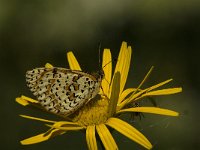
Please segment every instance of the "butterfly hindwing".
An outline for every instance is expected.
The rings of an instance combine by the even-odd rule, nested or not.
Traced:
[[[76,71],[63,68],[55,67],[53,68],[37,68],[30,71],[27,71],[26,76],[26,78],[27,84],[30,89],[37,98],[42,107],[44,107],[46,110],[59,115],[63,116],[67,116],[73,113],[74,112],[84,104],[97,95],[99,91],[100,86],[101,83],[93,76],[88,74],[81,71]]]

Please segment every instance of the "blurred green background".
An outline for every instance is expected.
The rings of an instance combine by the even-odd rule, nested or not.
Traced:
[[[25,119],[18,116],[20,114],[24,114],[51,119],[55,119],[53,115],[43,114],[40,111],[20,106],[15,101],[15,97],[20,96],[22,94],[32,97],[34,97],[26,86],[25,79],[25,72],[30,69],[43,66],[46,62],[50,62],[56,66],[67,67],[66,55],[66,51],[72,50],[79,61],[83,69],[87,72],[94,72],[99,70],[98,54],[99,42],[101,42],[101,48],[110,48],[113,54],[113,58],[117,58],[120,46],[122,41],[127,41],[133,48],[133,54],[129,77],[128,76],[127,87],[136,87],[143,78],[150,67],[153,65],[156,67],[148,80],[143,87],[147,87],[170,78],[174,78],[174,82],[165,87],[182,86],[184,91],[180,94],[156,98],[158,106],[175,110],[182,114],[177,118],[145,114],[145,118],[140,119],[136,118],[132,124],[148,137],[154,146],[154,150],[182,150],[191,149],[195,150],[200,149],[200,121],[199,117],[200,109],[200,98],[199,94],[200,86],[199,54],[200,46],[200,0],[128,0],[107,0],[103,1],[97,0],[59,0],[61,1],[37,0],[32,1],[22,0],[11,1],[7,0],[0,0],[0,47],[1,87],[0,114],[1,124],[0,149],[6,149],[43,150],[66,149],[70,150],[77,149],[87,149],[84,133],[78,132],[69,132],[69,133],[39,144],[27,146],[20,145],[19,141],[23,139],[40,133],[46,131],[46,127],[41,123]],[[114,136],[120,149],[134,149],[139,150],[143,148],[114,131]]]

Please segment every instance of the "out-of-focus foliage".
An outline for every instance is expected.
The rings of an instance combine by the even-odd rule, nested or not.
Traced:
[[[23,0],[14,1],[4,0],[0,0],[0,50],[1,84],[0,89],[2,94],[0,104],[1,130],[1,147],[5,149],[23,149],[18,140],[28,137],[34,133],[40,133],[47,128],[41,128],[40,124],[29,122],[16,115],[31,112],[24,110],[14,102],[14,98],[22,94],[33,97],[26,87],[25,78],[24,74],[26,70],[42,66],[48,61],[56,66],[67,67],[66,54],[66,50],[72,50],[83,65],[82,68],[86,71],[91,72],[99,70],[98,54],[100,41],[102,48],[107,47],[111,48],[112,54],[117,57],[118,49],[123,41],[128,41],[130,45],[134,45],[133,50],[132,68],[128,78],[127,86],[132,87],[138,85],[140,81],[151,66],[154,65],[155,69],[150,77],[146,87],[164,80],[168,78],[174,78],[176,87],[178,85],[183,86],[183,93],[179,95],[156,99],[158,105],[160,106],[178,111],[182,114],[180,118],[167,118],[160,122],[160,118],[157,116],[146,115],[141,121],[137,118],[134,126],[138,126],[149,138],[155,146],[155,149],[171,149],[176,150],[181,149],[196,149],[200,148],[199,140],[200,129],[199,131],[200,121],[198,115],[200,113],[199,108],[200,104],[199,100],[200,78],[199,62],[200,36],[200,4],[199,0],[184,0],[180,1],[164,0],[109,0],[105,1],[95,0],[62,0],[58,1],[38,0],[31,1]],[[74,149],[74,144],[79,149],[86,149],[85,139],[84,134],[74,133],[69,134],[37,145],[26,147],[28,149],[51,149],[60,148]],[[133,147],[132,143],[116,133],[115,138],[121,149],[128,149],[129,146]],[[31,115],[36,116],[41,113],[33,109]],[[46,115],[45,117],[55,117]],[[36,132],[31,129],[35,128]]]

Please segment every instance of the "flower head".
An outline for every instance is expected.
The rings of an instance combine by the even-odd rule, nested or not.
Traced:
[[[105,148],[110,150],[115,149],[113,150],[119,149],[108,127],[111,127],[125,136],[141,145],[147,149],[151,149],[152,145],[146,137],[140,132],[135,128],[118,117],[123,113],[139,112],[156,114],[172,116],[176,116],[180,115],[176,112],[171,110],[154,107],[130,107],[130,104],[140,100],[145,97],[149,97],[153,96],[174,94],[182,91],[181,87],[175,88],[169,88],[165,89],[157,90],[156,89],[166,84],[173,79],[170,79],[152,86],[142,90],[142,86],[146,79],[149,75],[153,68],[152,67],[140,84],[137,88],[132,88],[124,89],[126,82],[129,70],[132,50],[130,46],[127,46],[127,42],[123,42],[121,47],[116,66],[112,76],[112,59],[111,54],[109,49],[104,49],[103,56],[102,67],[105,75],[102,81],[101,86],[101,90],[98,96],[86,104],[74,113],[67,118],[60,121],[55,121],[38,118],[24,115],[21,116],[29,119],[41,121],[46,123],[49,129],[43,133],[29,138],[21,141],[21,144],[25,145],[29,144],[33,144],[45,141],[57,135],[63,134],[67,131],[72,130],[86,130],[86,138],[88,149],[93,150],[98,150],[95,133],[97,132]],[[67,58],[69,63],[70,69],[75,70],[82,70],[78,62],[72,52],[67,52]],[[40,106],[38,101],[25,96],[22,96],[15,99],[20,104],[24,106],[31,105],[35,105]],[[54,67],[48,63],[44,66],[48,68]]]

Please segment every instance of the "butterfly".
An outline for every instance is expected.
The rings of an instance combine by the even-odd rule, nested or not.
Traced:
[[[80,71],[57,67],[53,67],[51,68],[37,68],[26,72],[26,79],[27,85],[36,97],[42,107],[49,112],[65,117],[73,113],[77,110],[82,106],[87,103],[99,93],[101,86],[101,82],[104,76],[103,70],[93,75]]]

